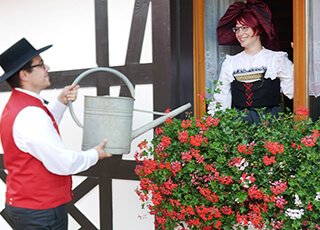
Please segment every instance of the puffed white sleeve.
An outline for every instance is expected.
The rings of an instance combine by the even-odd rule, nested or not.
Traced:
[[[274,72],[273,74],[280,79],[280,85],[282,93],[288,97],[290,99],[294,98],[293,97],[294,89],[294,79],[293,72],[294,66],[292,62],[288,59],[288,54],[285,52],[277,52],[276,56],[275,54],[273,65],[275,66],[273,68]]]
[[[232,77],[231,64],[231,56],[227,55],[226,58],[222,64],[218,82],[216,87],[217,93],[214,93],[213,97],[213,101],[209,103],[208,108],[208,113],[212,115],[213,115],[215,111],[220,110],[224,110],[227,108],[231,108],[232,99],[231,90],[231,82],[233,81]],[[221,106],[218,110],[217,105]]]

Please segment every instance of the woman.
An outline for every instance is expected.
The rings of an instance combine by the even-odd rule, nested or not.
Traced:
[[[240,111],[245,111],[247,116],[242,118],[250,124],[260,122],[259,115],[257,109],[266,108],[263,113],[270,113],[276,116],[283,110],[280,106],[282,93],[290,99],[293,99],[293,64],[288,58],[285,52],[270,50],[277,49],[277,43],[274,34],[274,28],[271,19],[271,12],[265,3],[252,0],[247,3],[237,2],[230,6],[224,16],[220,19],[217,31],[218,35],[219,44],[224,44],[233,45],[237,42],[245,49],[241,52],[233,56],[227,55],[225,60],[222,65],[220,73],[219,80],[222,84],[217,86],[221,93],[214,95],[214,101],[209,104],[208,112],[212,114],[219,108],[215,106],[220,105],[220,109],[224,109],[233,107]]]

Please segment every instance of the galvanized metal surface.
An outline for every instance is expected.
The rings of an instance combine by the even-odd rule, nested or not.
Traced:
[[[134,100],[132,98],[120,97],[111,97],[107,96],[101,97],[85,96],[84,123],[84,127],[82,147],[83,150],[87,150],[99,144],[105,137],[108,141],[104,149],[107,153],[116,154],[128,154],[130,151],[133,110],[133,104]]]

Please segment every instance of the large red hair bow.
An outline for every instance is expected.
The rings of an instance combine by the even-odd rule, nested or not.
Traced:
[[[274,25],[272,21],[272,15],[270,10],[266,3],[256,0],[248,0],[247,3],[241,2],[236,2],[229,6],[229,7],[225,13],[219,21],[217,29],[217,34],[218,40],[220,45],[240,45],[236,38],[232,29],[236,24],[235,19],[239,14],[245,10],[250,10],[254,14],[266,33],[266,35],[262,39],[262,45],[268,49],[277,50],[279,49],[279,45],[277,39]]]

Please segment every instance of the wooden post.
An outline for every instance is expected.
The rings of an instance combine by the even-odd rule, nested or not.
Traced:
[[[300,106],[305,106],[303,107],[309,108],[309,93],[308,84],[307,65],[308,63],[306,57],[307,57],[306,40],[306,32],[307,34],[306,25],[306,0],[293,0],[293,35],[294,51],[293,55],[294,69],[294,103],[293,101],[294,110]]]
[[[194,10],[194,17],[193,15],[194,21],[193,26],[194,32],[193,30],[194,38],[194,116],[197,118],[201,118],[206,110],[206,104],[202,101],[200,99],[198,95],[205,92],[205,58],[204,51],[205,53],[204,24],[204,0],[193,0]]]

